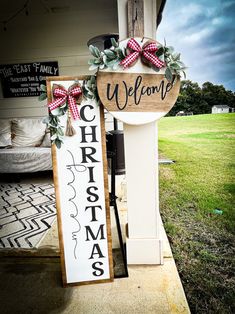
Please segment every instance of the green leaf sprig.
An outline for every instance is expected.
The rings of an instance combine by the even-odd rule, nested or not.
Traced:
[[[157,50],[156,55],[161,61],[165,62],[166,65],[165,76],[168,81],[172,82],[172,81],[175,75],[176,76],[181,77],[181,73],[183,73],[185,79],[186,75],[185,71],[187,68],[184,63],[180,60],[181,55],[178,53],[174,52],[174,48],[171,46],[166,46],[166,41],[164,46],[160,45],[159,44],[159,49]]]
[[[56,108],[53,112],[49,112],[49,116],[45,117],[43,120],[43,122],[48,125],[47,126],[50,131],[52,144],[55,144],[57,148],[60,148],[63,142],[63,138],[64,134],[63,128],[60,123],[59,116],[61,116],[65,114],[68,108],[66,102],[63,106]],[[47,90],[45,85],[41,84],[39,89],[43,92],[39,95],[38,100],[41,101],[45,100],[47,97]]]
[[[89,77],[88,80],[84,81],[83,82],[82,91],[83,89],[83,95],[85,99],[96,100],[98,103],[99,101],[98,93],[97,91],[96,76],[93,75]]]
[[[109,68],[115,71],[119,67],[119,63],[127,56],[127,52],[126,48],[120,48],[118,44],[114,38],[111,38],[112,47],[109,49],[105,49],[104,52],[100,51],[97,47],[90,45],[89,49],[94,58],[89,60],[88,63],[90,65],[89,70],[95,70]],[[181,76],[181,73],[183,73],[185,79],[186,77],[185,69],[187,69],[184,64],[180,59],[180,53],[174,52],[174,48],[171,46],[166,46],[166,42],[165,45],[158,44],[158,49],[156,55],[160,60],[165,62],[166,66],[165,75],[166,79],[171,82],[174,81],[174,76]],[[156,71],[159,71],[159,69],[155,67],[152,68]]]
[[[94,58],[89,60],[88,63],[90,65],[89,70],[93,70],[109,68],[115,70],[119,67],[119,63],[127,56],[126,48],[120,48],[118,44],[114,38],[111,38],[112,47],[103,51],[101,51],[96,47],[92,45],[88,46],[91,53]]]
[[[47,92],[46,85],[42,84],[41,83],[40,88],[41,94],[39,95],[38,100],[41,101],[45,101],[43,100],[47,99]]]
[[[63,142],[64,131],[63,128],[60,123],[59,116],[60,115],[54,115],[51,113],[49,113],[49,116],[45,117],[43,120],[44,123],[46,123],[48,128],[50,129],[51,139],[52,144],[55,144],[58,149],[62,147],[61,146]]]
[[[63,105],[53,110],[53,112],[49,112],[49,116],[45,117],[43,120],[44,124],[45,122],[50,131],[52,144],[55,144],[57,148],[61,148],[62,142],[63,144],[64,131],[64,127],[60,124],[60,120],[59,117],[62,116],[67,113],[68,107],[68,105],[66,101]],[[84,98],[98,101],[98,94],[96,84],[96,76],[91,76],[85,81],[83,81],[83,87],[82,85],[83,94]],[[41,84],[40,89],[42,92],[38,98],[39,101],[44,101],[47,97],[47,93],[46,86]]]

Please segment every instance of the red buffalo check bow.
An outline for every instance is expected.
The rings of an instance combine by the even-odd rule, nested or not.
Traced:
[[[81,87],[77,84],[75,84],[70,87],[67,91],[63,86],[59,85],[53,91],[54,101],[49,104],[48,105],[48,106],[50,110],[51,111],[57,108],[62,105],[67,101],[68,101],[69,110],[71,111],[72,116],[74,120],[79,119],[80,117],[77,104],[76,101],[82,95],[82,91]]]
[[[158,50],[156,42],[152,42],[148,44],[142,48],[141,47],[137,41],[133,38],[132,38],[127,42],[127,47],[131,49],[131,53],[126,57],[119,63],[125,68],[131,66],[133,62],[137,60],[139,56],[142,56],[155,66],[159,68],[165,67],[165,63],[158,58],[154,53]]]

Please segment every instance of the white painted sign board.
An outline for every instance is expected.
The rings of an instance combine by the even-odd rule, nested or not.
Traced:
[[[53,158],[53,168],[56,194],[56,198],[61,256],[63,281],[64,285],[82,284],[90,282],[94,283],[99,282],[111,281],[113,277],[112,262],[112,253],[110,227],[109,206],[107,180],[107,175],[103,110],[95,100],[85,100],[84,97],[79,107],[80,119],[72,122],[76,134],[72,136],[64,136],[63,145],[58,149],[54,144],[52,148]],[[50,96],[53,84],[60,84],[67,90],[74,83],[73,79],[59,78],[49,78],[47,84]],[[60,117],[60,123],[65,127],[67,118],[66,115]],[[78,83],[82,86],[83,81],[79,79]]]

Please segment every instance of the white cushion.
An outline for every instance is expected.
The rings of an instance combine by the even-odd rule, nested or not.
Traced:
[[[51,145],[50,132],[51,131],[47,130],[42,142],[43,143],[39,146],[44,147],[51,147]]]
[[[12,144],[11,139],[11,120],[7,119],[0,119],[0,147],[4,147],[8,146]]]
[[[41,144],[45,134],[46,126],[47,125],[42,122],[42,119],[31,119],[24,118],[20,119],[13,119],[12,122],[12,145],[15,146],[19,147],[38,146]]]

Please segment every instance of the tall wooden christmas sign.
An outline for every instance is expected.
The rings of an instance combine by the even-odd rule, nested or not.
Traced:
[[[50,115],[48,123],[51,133],[53,160],[53,167],[58,217],[59,239],[60,245],[63,281],[64,285],[70,285],[111,281],[113,277],[112,256],[108,187],[107,176],[106,148],[103,109],[98,102],[93,91],[94,77],[54,77],[47,80],[48,103]]]

